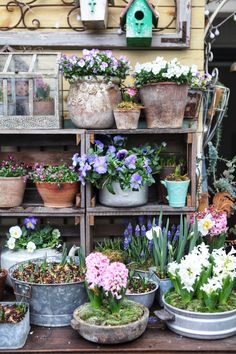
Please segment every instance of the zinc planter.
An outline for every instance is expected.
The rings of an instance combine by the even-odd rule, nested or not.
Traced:
[[[150,128],[181,128],[183,123],[184,113],[187,100],[188,89],[188,85],[179,85],[174,82],[161,82],[159,83],[155,83],[143,86],[140,90],[140,96],[143,104],[145,108],[144,110],[146,115],[147,127]]]
[[[146,307],[150,309],[153,304],[158,286],[159,285],[155,284],[155,289],[149,292],[136,294],[137,293],[130,293],[126,292],[126,295],[125,295],[127,299],[141,304]]]
[[[138,338],[143,334],[147,326],[149,315],[149,311],[145,306],[139,305],[143,307],[143,313],[142,317],[138,320],[125,325],[114,326],[94,325],[88,323],[83,320],[81,320],[78,314],[80,309],[80,307],[74,311],[73,318],[71,322],[71,325],[73,329],[77,330],[80,335],[87,340],[95,343],[106,344],[115,344],[128,342]]]
[[[14,349],[18,349],[23,347],[25,344],[30,330],[29,309],[29,307],[24,317],[20,322],[16,323],[1,323],[0,326],[0,350]],[[3,305],[10,305],[17,304],[17,302],[4,302],[0,304]],[[22,304],[22,301],[21,303],[18,304]]]
[[[84,281],[81,281],[73,283],[51,284],[35,284],[14,279],[12,275],[15,269],[28,262],[22,262],[11,267],[9,271],[10,276],[13,286],[17,301],[23,300],[29,304],[30,308],[30,322],[35,325],[50,327],[60,327],[69,325],[75,308],[83,304],[87,301],[87,294],[84,285]],[[48,257],[46,261],[59,262],[61,261],[56,257]],[[38,262],[42,262],[44,259],[37,259]]]
[[[8,270],[14,265],[20,262],[27,261],[31,259],[40,258],[44,258],[45,256],[49,257],[53,256],[57,256],[60,254],[57,250],[52,248],[36,249],[33,253],[29,253],[28,251],[23,249],[14,251],[6,248],[2,250],[0,258],[2,267]],[[9,275],[7,278],[7,284],[11,287],[11,283]]]
[[[168,304],[163,297],[164,306],[164,310],[158,314],[157,312],[158,317],[166,320],[166,323],[169,329],[176,333],[187,337],[201,339],[212,339],[210,340],[225,338],[229,337],[236,334],[236,309],[230,311],[214,313],[204,313],[188,311],[179,309]]]
[[[0,208],[8,208],[20,206],[22,203],[26,186],[26,177],[0,177]]]
[[[138,128],[138,124],[141,111],[140,109],[126,110],[122,109],[115,109],[113,110],[117,129],[136,129]]]
[[[181,181],[174,181],[165,180],[160,182],[165,186],[167,190],[168,196],[166,197],[171,207],[175,207],[177,208],[186,206],[186,201],[187,193],[190,181],[191,180]]]
[[[1,269],[0,267],[0,300],[2,300],[4,296],[5,282],[6,284],[7,274],[7,270],[3,268],[3,264]]]
[[[126,190],[122,190],[119,183],[117,182],[113,182],[113,188],[115,192],[115,194],[110,193],[106,187],[102,188],[99,192],[99,200],[101,204],[106,206],[113,207],[131,207],[143,205],[147,203],[148,199],[148,186],[146,185],[143,187],[138,191],[133,191],[130,189]]]
[[[81,77],[74,83],[70,85],[67,104],[71,120],[77,127],[87,129],[104,129],[113,127],[115,123],[113,113],[113,109],[121,100],[121,94],[119,88],[120,79],[114,78],[112,79],[111,83],[106,83],[103,77]]]
[[[52,183],[44,182],[36,182],[35,184],[40,195],[43,200],[44,204],[45,207],[62,208],[72,207],[74,203],[75,198],[79,188],[79,182],[65,182],[61,183],[51,182]]]

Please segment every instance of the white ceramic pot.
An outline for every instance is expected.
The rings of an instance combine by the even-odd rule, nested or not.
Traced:
[[[113,182],[112,185],[115,192],[115,194],[110,193],[106,187],[102,188],[99,192],[99,200],[101,204],[106,206],[113,207],[129,207],[140,206],[146,204],[148,200],[148,186],[146,185],[138,191],[133,191],[130,189],[126,190],[122,190],[119,183],[117,182]]]
[[[49,248],[46,248],[42,249],[36,249],[33,253],[29,253],[27,250],[23,250],[23,249],[15,251],[7,249],[3,249],[1,253],[1,267],[8,270],[9,268],[17,263],[24,261],[31,260],[29,259],[42,258],[46,256],[44,255],[51,256],[57,256],[61,253],[56,250],[56,249]],[[7,280],[7,284],[11,286],[11,284],[9,276],[8,276]]]

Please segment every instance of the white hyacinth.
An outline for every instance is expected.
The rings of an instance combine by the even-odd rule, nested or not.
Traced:
[[[211,295],[214,292],[218,290],[221,290],[222,286],[222,283],[218,277],[209,278],[207,283],[202,285],[201,290],[205,292],[207,295]]]

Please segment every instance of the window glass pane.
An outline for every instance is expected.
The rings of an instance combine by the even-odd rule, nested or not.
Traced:
[[[32,55],[13,55],[13,56],[8,69],[7,71],[10,72],[16,72],[14,73],[23,72],[28,72],[32,59]]]
[[[34,67],[33,71],[35,72],[44,73],[53,73],[57,72],[57,56],[55,55],[42,55],[38,54],[37,57]]]
[[[12,79],[8,80],[8,115],[29,115],[29,83],[27,79]]]
[[[55,102],[55,80],[53,79],[38,78],[34,80],[34,89],[33,98],[34,96],[33,113],[35,115],[42,115],[42,116],[46,115],[46,116],[55,114],[55,108],[54,110]]]

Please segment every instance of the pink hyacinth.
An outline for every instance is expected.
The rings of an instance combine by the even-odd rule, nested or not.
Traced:
[[[219,235],[223,233],[226,233],[228,229],[227,224],[227,213],[223,211],[217,210],[215,209],[213,205],[206,209],[202,212],[197,212],[191,215],[190,221],[193,225],[195,217],[197,220],[201,220],[210,215],[212,220],[214,221],[214,225],[212,227],[209,231],[209,235],[214,236]]]
[[[107,267],[105,272],[103,276],[103,287],[106,293],[110,292],[114,298],[118,299],[118,300],[122,298],[122,291],[126,288],[127,284],[128,274],[128,270],[124,264],[119,262],[113,262]]]
[[[108,257],[99,252],[94,252],[96,253],[92,253],[86,257],[86,269],[87,267],[86,276],[86,281],[88,282],[89,288],[93,289],[96,285],[97,286],[99,287],[103,285],[103,277],[104,273],[109,265],[109,261]]]

